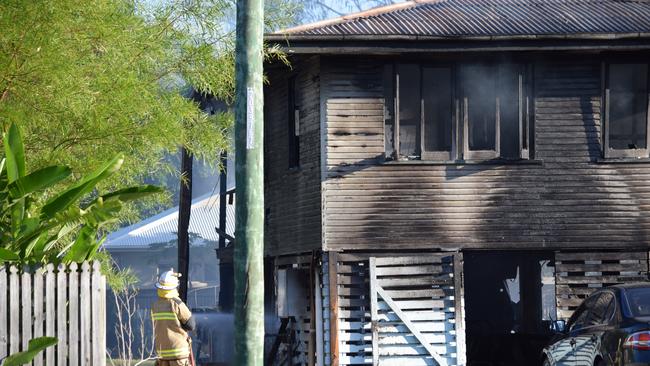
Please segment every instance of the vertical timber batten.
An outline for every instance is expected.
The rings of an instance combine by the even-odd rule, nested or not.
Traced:
[[[466,345],[465,322],[464,292],[463,273],[463,253],[455,253],[453,262],[454,270],[453,274],[454,284],[454,293],[455,325],[456,341],[457,363],[459,365],[466,365]]]
[[[339,359],[340,355],[339,350],[339,324],[338,281],[337,275],[338,253],[334,252],[328,252],[328,265],[329,289],[330,311],[330,366],[339,366]]]
[[[315,304],[316,309],[315,309],[316,343],[316,366],[325,366],[324,361],[324,347],[323,306],[322,286],[321,275],[322,271],[319,265],[315,270],[315,286],[314,290]]]

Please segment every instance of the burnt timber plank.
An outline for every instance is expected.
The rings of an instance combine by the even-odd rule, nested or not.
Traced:
[[[321,248],[321,194],[320,181],[321,171],[320,158],[321,154],[320,133],[320,64],[318,56],[292,62],[292,68],[280,68],[269,74],[269,83],[265,87],[265,167],[267,173],[265,177],[265,209],[266,213],[265,240],[266,254],[274,256],[284,254],[304,253]],[[296,104],[299,111],[299,131],[300,135],[299,156],[300,163],[298,168],[289,168],[288,127],[288,81],[293,75],[296,79]]]
[[[382,75],[383,61],[355,57],[339,58],[333,57],[321,59],[322,85],[326,123],[326,180],[323,185],[324,250],[358,250],[434,248],[453,250],[469,248],[516,249],[540,248],[557,249],[601,248],[644,248],[650,240],[650,164],[605,164],[599,161],[601,153],[601,128],[600,61],[593,58],[576,58],[565,61],[533,61],[535,82],[533,94],[535,158],[540,163],[524,165],[495,164],[437,165],[417,163],[385,163],[381,151],[384,135],[376,132],[383,127],[378,104],[375,111],[371,106],[383,98]]]
[[[555,277],[558,317],[567,319],[588,295],[599,289],[611,285],[648,279],[648,250],[642,251],[625,251],[615,252],[611,251],[589,252],[555,252]]]

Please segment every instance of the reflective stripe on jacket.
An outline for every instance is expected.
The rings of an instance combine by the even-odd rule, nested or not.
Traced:
[[[160,298],[152,305],[151,314],[154,325],[155,348],[158,355],[161,359],[173,360],[178,359],[188,358],[190,354],[190,345],[188,333],[183,329],[183,325],[190,322],[192,315],[190,311],[184,303],[178,298]]]

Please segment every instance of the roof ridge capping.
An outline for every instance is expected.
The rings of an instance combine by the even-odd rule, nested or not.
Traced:
[[[298,33],[326,26],[342,23],[346,21],[369,17],[414,7],[420,4],[441,2],[446,0],[410,0],[405,2],[382,6],[377,7],[363,11],[345,15],[338,17],[315,22],[297,26],[277,31],[273,33],[277,35]]]

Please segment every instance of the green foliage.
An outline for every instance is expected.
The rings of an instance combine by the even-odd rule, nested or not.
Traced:
[[[0,262],[19,262],[25,264],[41,263],[78,262],[93,259],[105,238],[104,230],[106,226],[116,221],[124,203],[139,199],[160,192],[159,187],[149,186],[137,186],[121,189],[104,194],[95,194],[95,198],[84,203],[80,203],[93,192],[101,181],[107,179],[118,172],[124,161],[122,154],[118,155],[72,185],[59,191],[53,188],[61,186],[61,182],[71,175],[71,170],[64,166],[49,166],[26,175],[25,155],[20,130],[13,123],[3,135],[5,157],[0,165]],[[51,197],[43,203],[42,196],[47,189],[52,191]]]
[[[230,0],[88,0],[45,0],[41,1],[3,0],[0,5],[0,124],[6,129],[12,122],[22,127],[25,135],[25,150],[29,153],[31,165],[37,169],[52,165],[69,166],[77,177],[87,176],[97,167],[122,152],[125,157],[124,167],[99,184],[101,188],[138,184],[152,177],[178,172],[163,158],[183,145],[198,158],[215,164],[221,151],[230,147],[230,130],[234,121],[230,113],[210,115],[201,112],[198,104],[188,99],[190,87],[228,102],[232,101],[234,93],[234,2]],[[267,29],[272,30],[293,22],[296,5],[282,0],[269,0]],[[16,173],[8,170],[9,177]]]
[[[100,250],[95,255],[94,259],[100,262],[101,266],[101,273],[105,275],[107,280],[107,283],[113,292],[120,293],[129,289],[136,285],[138,281],[136,274],[129,268],[122,269],[118,267],[109,253],[105,250]]]
[[[28,344],[28,350],[14,354],[13,354],[6,358],[2,364],[2,366],[18,366],[30,363],[38,354],[47,348],[53,346],[58,343],[58,339],[54,337],[38,337],[30,340]]]

